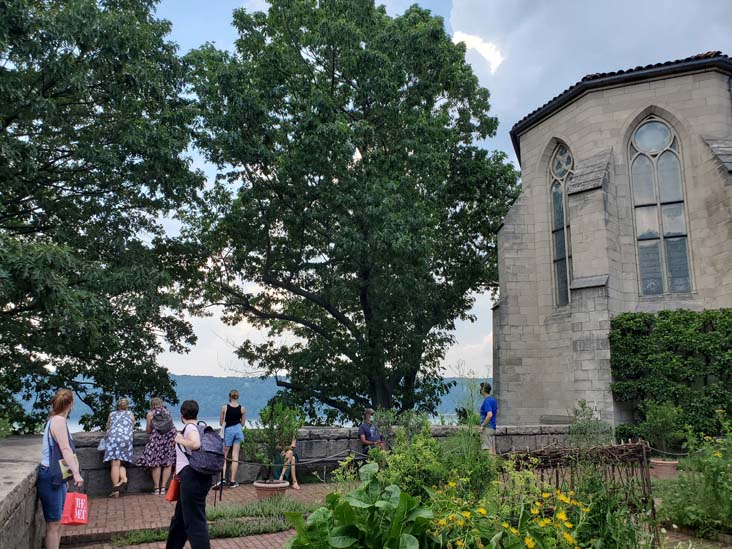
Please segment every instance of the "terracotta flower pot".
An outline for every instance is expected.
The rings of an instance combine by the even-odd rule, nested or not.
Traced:
[[[668,479],[676,477],[678,473],[678,460],[650,459],[650,462],[653,468],[653,476],[658,479]]]
[[[284,480],[270,480],[268,481],[256,481],[253,483],[255,490],[258,499],[266,499],[276,495],[285,493],[289,487],[289,482]]]

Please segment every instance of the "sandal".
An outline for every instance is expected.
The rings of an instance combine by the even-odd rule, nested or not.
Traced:
[[[119,498],[120,494],[120,490],[121,484],[119,485],[113,486],[112,492],[109,495],[109,497],[115,498]]]

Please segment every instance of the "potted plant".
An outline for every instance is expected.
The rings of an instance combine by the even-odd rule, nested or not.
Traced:
[[[254,482],[255,490],[260,500],[285,491],[289,486],[289,481],[274,479],[273,470],[283,450],[289,447],[291,443],[296,437],[298,431],[304,424],[304,416],[302,411],[293,408],[289,408],[279,401],[273,401],[260,411],[259,420],[255,422],[255,429],[247,431],[246,442],[248,455],[255,455],[256,460],[262,463],[258,480]]]
[[[685,438],[682,409],[667,402],[649,402],[644,406],[645,420],[639,425],[639,429],[646,441],[650,444],[654,457],[650,460],[658,478],[670,478],[676,475],[678,460],[667,457],[674,456],[672,451],[678,449]]]

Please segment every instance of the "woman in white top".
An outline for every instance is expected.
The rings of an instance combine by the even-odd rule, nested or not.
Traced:
[[[58,549],[60,544],[62,529],[61,520],[67,489],[68,476],[64,477],[64,473],[61,469],[61,461],[70,470],[75,486],[82,487],[83,481],[75,455],[75,448],[67,426],[67,418],[73,407],[73,393],[68,389],[60,389],[53,398],[51,402],[52,410],[44,431],[44,436],[41,460],[37,484],[38,496],[41,502],[46,525],[45,544],[46,549]]]
[[[182,549],[188,540],[192,549],[210,549],[210,543],[206,513],[206,497],[211,487],[212,476],[199,473],[190,466],[187,454],[200,448],[201,444],[200,434],[196,426],[199,407],[197,402],[193,400],[188,400],[181,403],[181,420],[184,424],[183,431],[175,436],[176,448],[176,475],[180,481],[179,499],[176,505],[175,512],[170,524],[166,549]]]

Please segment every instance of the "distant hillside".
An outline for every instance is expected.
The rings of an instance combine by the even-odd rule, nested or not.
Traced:
[[[221,406],[227,402],[228,394],[231,389],[237,389],[240,393],[240,402],[246,406],[248,419],[258,419],[260,409],[264,407],[270,399],[277,391],[274,378],[226,377],[171,375],[176,384],[175,388],[179,401],[190,399],[198,401],[200,407],[199,418],[209,418],[218,417]],[[470,401],[471,387],[476,387],[473,397],[477,407],[480,398],[477,392],[477,386],[480,380],[476,381],[465,378],[447,378],[448,381],[456,381],[456,386],[443,398],[438,410],[438,414],[453,415],[457,406],[466,406]],[[77,401],[72,415],[72,419],[78,419],[82,414],[90,413],[90,409],[82,403]],[[487,380],[492,383],[492,378]]]

